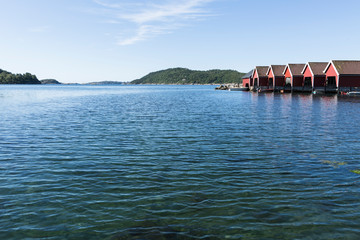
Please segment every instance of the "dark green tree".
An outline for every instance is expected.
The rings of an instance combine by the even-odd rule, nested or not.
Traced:
[[[29,73],[21,74],[14,74],[10,72],[5,71],[1,69],[0,70],[0,84],[41,84],[41,83],[37,78],[36,76]]]

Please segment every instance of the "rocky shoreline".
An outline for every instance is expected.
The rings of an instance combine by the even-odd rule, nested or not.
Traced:
[[[239,88],[243,86],[240,84],[223,84],[215,88],[215,90],[228,90],[232,88]]]

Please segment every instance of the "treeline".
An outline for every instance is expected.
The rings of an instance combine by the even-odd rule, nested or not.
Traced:
[[[139,79],[132,81],[131,84],[213,84],[236,83],[242,83],[242,77],[245,74],[234,70],[219,70],[197,71],[184,68],[170,68],[172,69],[163,70],[151,73]]]
[[[36,76],[29,73],[21,74],[14,74],[10,72],[0,69],[0,84],[41,84],[41,83],[37,78]]]
[[[62,84],[60,82],[55,79],[42,79],[44,80],[40,80],[41,84]]]

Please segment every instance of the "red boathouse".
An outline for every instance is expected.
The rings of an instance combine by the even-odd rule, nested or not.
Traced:
[[[268,80],[269,88],[271,88],[275,91],[284,89],[285,83],[285,77],[283,73],[284,69],[287,66],[283,65],[270,65],[267,71]]]
[[[268,66],[256,66],[254,70],[253,78],[254,82],[254,90],[261,89],[268,89],[269,87],[268,83],[268,79],[267,74]]]
[[[303,90],[305,91],[320,90],[324,90],[326,78],[326,76],[323,72],[328,63],[324,62],[308,62],[305,66],[302,72],[303,76]]]
[[[329,62],[324,71],[324,73],[326,76],[326,82],[325,86],[327,91],[336,89],[339,91],[350,91],[355,88],[360,88],[360,61],[349,61],[337,60],[333,60]]]
[[[246,74],[242,77],[242,83],[243,87],[246,87],[250,89],[251,86],[253,86],[253,74],[254,70],[252,70]]]
[[[287,90],[302,91],[303,80],[303,76],[302,72],[303,68],[304,70],[305,64],[288,64],[285,68],[283,72],[283,73],[285,76],[285,89]]]

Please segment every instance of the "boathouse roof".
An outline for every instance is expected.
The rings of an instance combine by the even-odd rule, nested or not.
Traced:
[[[306,64],[288,64],[283,71],[283,73],[284,75],[287,69],[288,68],[289,68],[292,76],[301,76],[302,74],[302,70],[304,69],[305,65]]]
[[[313,75],[324,75],[324,70],[328,64],[327,62],[308,62],[303,69],[302,73],[303,75],[305,71],[307,66],[308,66]]]
[[[255,70],[257,70],[257,73],[259,77],[267,77],[267,71],[269,67],[270,66],[257,66],[256,65]]]
[[[245,74],[242,78],[242,79],[251,78],[253,75],[254,69],[252,69],[252,70]]]
[[[270,66],[267,71],[267,75],[269,74],[270,70],[271,69],[272,69],[274,76],[282,76],[284,75],[283,72],[286,66],[287,65],[270,65]]]
[[[332,64],[339,75],[341,74],[360,75],[360,61],[352,60],[331,60],[327,65],[323,73],[327,73],[326,72],[331,64]]]

